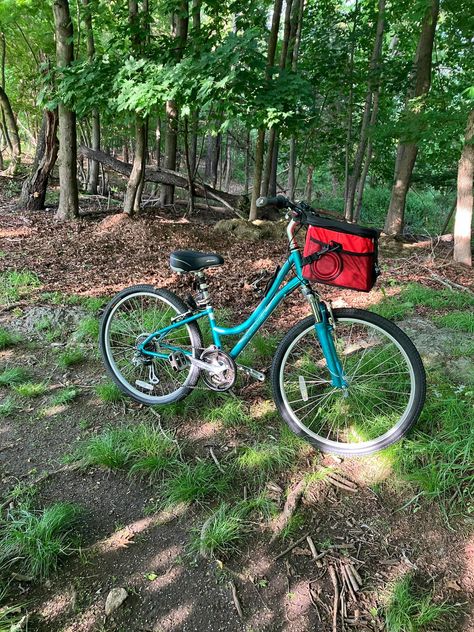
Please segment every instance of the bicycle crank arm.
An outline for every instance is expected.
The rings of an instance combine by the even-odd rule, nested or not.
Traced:
[[[254,368],[243,365],[237,364],[237,368],[245,373],[251,377],[261,382],[264,382],[267,376],[263,373],[254,369]]]
[[[223,364],[222,366],[218,365],[217,366],[203,361],[196,358],[188,357],[188,361],[193,365],[201,369],[211,373],[217,374],[225,372],[229,368]]]

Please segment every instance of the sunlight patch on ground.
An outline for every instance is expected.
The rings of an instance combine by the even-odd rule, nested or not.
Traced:
[[[206,423],[203,423],[198,426],[194,428],[188,433],[187,432],[186,438],[191,441],[197,441],[205,439],[209,439],[213,437],[220,428],[221,422],[210,422]]]
[[[153,630],[166,630],[166,632],[177,631],[181,632],[185,622],[191,615],[193,608],[192,604],[184,604],[176,607],[155,621]]]
[[[382,482],[393,475],[393,456],[389,453],[382,452],[362,458],[352,460],[350,468],[352,477],[356,481],[366,485],[371,485]]]
[[[153,593],[158,592],[164,589],[171,584],[179,579],[183,572],[183,568],[173,566],[160,575],[159,571],[153,570],[150,572],[155,572],[158,576],[157,578],[149,582],[149,584],[147,587],[147,591]]]
[[[50,599],[44,602],[38,610],[37,613],[42,617],[48,620],[59,617],[74,606],[75,597],[73,589],[69,589],[64,592],[55,595]]]
[[[52,406],[41,409],[40,413],[42,417],[46,418],[50,418],[55,416],[67,410],[67,405],[54,405],[56,406]]]
[[[153,515],[138,520],[115,532],[110,536],[100,541],[93,544],[87,551],[103,554],[125,548],[134,543],[133,540],[136,535],[141,534],[157,526],[163,525],[178,517],[184,513],[186,509],[184,506],[173,509],[173,511],[163,511]]]

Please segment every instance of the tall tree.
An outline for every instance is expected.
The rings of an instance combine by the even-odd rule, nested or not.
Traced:
[[[95,57],[95,46],[92,16],[92,9],[89,0],[83,0],[83,4],[85,11],[84,16],[84,20],[86,31],[87,53],[89,61],[92,62]],[[100,137],[101,133],[100,126],[100,115],[98,109],[95,107],[92,113],[91,146],[93,150],[100,150]],[[98,181],[99,175],[99,162],[92,159],[89,163],[89,169],[87,185],[87,191],[91,194],[97,194]]]
[[[60,101],[58,108],[59,124],[59,173],[60,185],[59,204],[56,217],[63,220],[76,218],[79,214],[78,201],[77,168],[77,150],[76,117],[75,113]],[[70,14],[68,0],[53,0],[53,11],[55,26],[57,66],[66,68],[72,64],[74,58],[73,39],[73,27]]]
[[[419,115],[419,106],[414,104],[414,100],[418,100],[426,95],[430,91],[433,46],[439,12],[439,0],[429,0],[423,19],[420,36],[416,52],[414,64],[414,79],[413,84],[409,91],[406,108],[404,114],[404,119],[411,119],[410,129],[413,130],[413,123]],[[405,204],[418,149],[418,141],[406,136],[400,140],[397,151],[394,178],[390,203],[385,223],[384,231],[390,235],[397,235],[403,233]]]
[[[262,178],[265,138],[265,127],[259,127],[255,152],[255,160],[253,185],[249,219],[251,221],[257,219],[257,210],[256,201],[260,195],[260,191],[262,182]],[[274,4],[271,29],[268,42],[267,61],[265,76],[267,82],[270,78],[271,74],[271,70],[274,64],[280,22],[283,0],[275,0]]]
[[[21,155],[21,149],[20,138],[16,121],[9,99],[4,89],[0,85],[0,106],[6,122],[4,129],[4,133],[9,135],[12,147],[12,156],[8,171],[9,174],[14,174]]]
[[[172,170],[176,170],[178,137],[178,106],[174,100],[168,100],[166,104],[166,118],[165,159],[164,164],[165,168]],[[171,16],[172,32],[173,38],[175,41],[175,58],[177,62],[182,58],[187,39],[189,20],[189,7],[188,0],[180,0],[178,10]],[[162,185],[160,200],[161,205],[172,204],[174,200],[174,185]]]
[[[143,186],[145,169],[147,145],[147,120],[139,113],[135,113],[135,148],[132,169],[127,185],[124,201],[124,213],[131,215],[139,211],[141,202],[141,195]],[[142,8],[141,17],[144,18],[140,21],[138,0],[129,0],[128,4],[129,12],[129,25],[130,29],[132,50],[135,55],[139,55],[143,46],[141,34],[146,32],[148,21],[148,0],[142,0]]]
[[[472,255],[471,244],[472,234],[473,200],[474,156],[474,110],[471,110],[468,119],[465,136],[465,141],[458,167],[457,184],[457,199],[454,232],[454,260],[468,266],[472,266]]]
[[[385,0],[379,0],[378,5],[378,14],[373,48],[369,66],[369,70],[368,85],[360,129],[359,140],[352,167],[349,171],[348,176],[348,180],[346,192],[344,213],[346,220],[351,221],[355,219],[354,214],[354,202],[358,183],[359,185],[359,195],[362,195],[365,179],[360,179],[364,158],[367,148],[368,137],[370,125],[374,125],[377,117],[378,99],[374,96],[379,89],[379,69],[383,38],[385,11]]]

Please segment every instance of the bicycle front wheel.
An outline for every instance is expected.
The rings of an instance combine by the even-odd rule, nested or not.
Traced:
[[[320,450],[340,454],[354,456],[370,454],[386,447],[404,436],[420,415],[425,400],[426,382],[422,361],[414,345],[403,331],[391,322],[371,312],[355,309],[335,309],[334,314],[336,327],[333,333],[336,348],[345,376],[347,388],[337,388],[332,385],[324,356],[318,341],[314,326],[314,316],[304,319],[290,330],[277,349],[272,368],[272,384],[275,402],[281,415],[295,433],[303,437]]]
[[[196,323],[185,324],[172,330],[165,336],[148,343],[150,351],[162,353],[162,357],[153,357],[140,353],[138,346],[154,332],[170,325],[176,317],[188,311],[186,304],[170,291],[143,285],[127,288],[115,296],[107,306],[101,319],[99,340],[101,353],[106,367],[113,380],[122,391],[137,401],[146,405],[165,404],[178,401],[185,397],[198,382],[200,369],[190,363],[186,364],[178,371],[173,368],[168,358],[172,351],[185,350],[194,357],[199,357],[203,346],[200,330]]]

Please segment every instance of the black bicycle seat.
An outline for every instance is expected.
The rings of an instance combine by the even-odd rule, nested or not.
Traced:
[[[188,250],[179,250],[171,253],[170,258],[170,266],[173,271],[178,272],[187,272],[198,271],[209,267],[213,267],[221,265],[225,262],[221,255],[212,253],[205,253]]]

